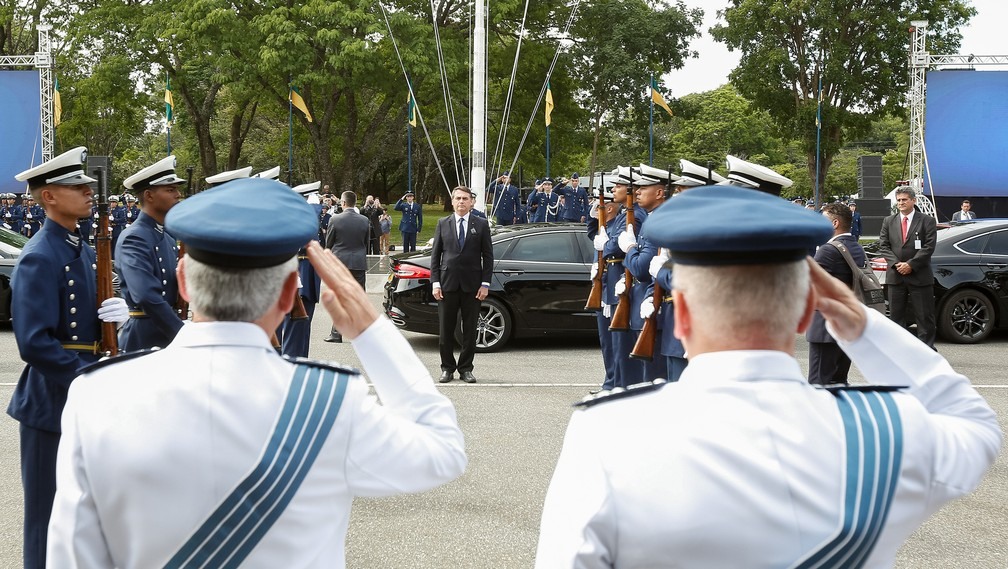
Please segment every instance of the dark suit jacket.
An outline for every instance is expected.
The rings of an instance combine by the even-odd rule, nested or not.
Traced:
[[[448,292],[459,291],[476,293],[482,282],[491,282],[493,263],[493,253],[488,221],[470,213],[466,230],[467,235],[461,252],[458,245],[458,228],[453,214],[439,220],[434,235],[431,263],[431,281],[440,283],[442,291]]]
[[[368,218],[350,209],[331,217],[326,236],[326,248],[332,249],[337,258],[351,270],[367,270],[367,250],[369,239],[370,222]]]
[[[935,249],[937,232],[935,219],[916,210],[908,228],[906,244],[902,242],[901,218],[899,213],[887,217],[883,222],[880,233],[880,254],[889,262],[886,277],[886,284],[905,284],[913,286],[924,286],[933,285],[934,279],[930,262]],[[902,276],[893,267],[898,262],[908,262],[912,268],[910,275]],[[921,240],[921,248],[916,250],[914,246],[917,239]]]
[[[843,282],[849,287],[853,282],[853,274],[849,266],[838,249],[834,246],[828,243],[819,247],[813,259],[825,270],[834,277]],[[835,343],[835,339],[827,332],[824,317],[816,310],[811,324],[806,332],[806,339],[810,342],[824,342]],[[835,239],[845,246],[858,266],[864,266],[866,257],[863,249],[851,235],[843,235]]]

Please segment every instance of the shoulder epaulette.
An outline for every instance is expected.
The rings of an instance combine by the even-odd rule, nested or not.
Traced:
[[[829,391],[834,394],[843,391],[876,392],[888,392],[906,389],[910,386],[877,385],[867,384],[829,384],[825,385],[816,385],[815,387]]]
[[[284,354],[284,358],[295,364],[332,370],[341,373],[352,375],[363,375],[359,369],[330,361],[316,360],[304,357],[291,357]]]
[[[130,360],[153,353],[160,350],[160,348],[149,348],[120,354],[110,357],[104,357],[98,361],[81,367],[77,370],[78,374],[88,373],[108,366]]]
[[[573,404],[574,407],[579,408],[586,409],[599,404],[656,391],[667,385],[667,381],[663,379],[657,379],[650,382],[644,382],[631,385],[624,389],[619,387],[605,391],[601,391],[593,395],[586,396],[582,401]]]

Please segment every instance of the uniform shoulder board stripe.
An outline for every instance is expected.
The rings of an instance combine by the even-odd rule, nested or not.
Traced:
[[[349,366],[330,361],[315,360],[303,357],[291,357],[284,355],[283,357],[293,363],[311,367],[327,369],[350,375],[363,375],[359,369]]]
[[[667,381],[663,379],[657,379],[650,382],[644,382],[631,385],[624,389],[618,387],[608,391],[600,391],[599,393],[585,397],[582,401],[573,404],[574,407],[585,409],[589,408],[598,404],[656,391],[667,385]]]
[[[816,385],[815,387],[829,391],[835,394],[842,391],[875,392],[891,392],[906,389],[910,386],[877,385],[863,384],[852,385],[850,384],[829,384],[825,385]]]
[[[126,353],[121,353],[115,356],[109,357],[105,357],[96,362],[83,366],[77,370],[78,374],[84,374],[115,364],[127,361],[159,351],[160,347],[147,349],[138,350]]]

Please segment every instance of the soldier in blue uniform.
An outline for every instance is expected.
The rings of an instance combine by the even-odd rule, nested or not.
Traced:
[[[108,197],[109,205],[109,222],[111,234],[112,252],[112,258],[115,259],[116,255],[116,245],[119,241],[119,237],[126,226],[127,216],[127,210],[125,206],[120,204],[120,198],[116,195],[111,195]]]
[[[635,343],[644,325],[644,312],[641,308],[648,305],[653,306],[653,279],[649,271],[652,259],[657,255],[659,247],[634,231],[626,230],[617,237],[618,244],[625,255],[624,264],[634,277],[634,282],[631,292],[630,324]],[[636,204],[649,214],[664,203],[674,176],[668,171],[641,164],[634,181]],[[641,374],[635,382],[650,381],[658,378],[667,379],[667,364],[662,357],[653,357],[649,360],[639,359],[633,361],[638,363]],[[661,345],[660,332],[655,335],[655,343]],[[641,222],[641,227],[647,226],[646,216]]]
[[[541,191],[536,193],[529,201],[530,211],[534,211],[534,215],[530,216],[532,222],[554,222],[559,221],[559,204],[560,196],[552,191],[553,185],[552,179],[548,178],[544,178],[541,182]]]
[[[8,199],[3,221],[5,228],[17,233],[21,233],[24,215],[23,206],[16,203],[16,195],[10,192]]]
[[[575,171],[566,183],[562,183],[553,191],[563,197],[562,203],[559,215],[560,220],[570,222],[585,223],[590,205],[586,191],[579,184],[579,174]]]
[[[107,299],[100,308],[96,306],[95,251],[84,242],[76,231],[77,220],[89,214],[92,201],[91,179],[84,174],[85,147],[78,147],[17,175],[16,180],[28,183],[29,190],[45,209],[48,217],[40,232],[26,245],[18,259],[11,278],[13,327],[21,359],[26,363],[6,412],[20,423],[21,471],[24,493],[24,567],[31,569],[45,567],[47,529],[55,488],[55,463],[60,434],[60,418],[71,382],[77,375],[77,369],[99,359],[100,321],[123,322],[127,317],[126,303],[120,298]]]
[[[126,179],[123,186],[139,196],[142,208],[135,221],[122,232],[116,246],[118,254],[114,262],[121,280],[122,293],[128,304],[130,318],[120,331],[120,349],[125,352],[168,346],[184,322],[175,307],[179,295],[175,273],[178,257],[177,241],[164,230],[164,220],[168,211],[181,200],[180,188],[185,181],[175,174],[176,159],[173,155],[144,168]]]
[[[41,226],[45,219],[44,209],[32,198],[30,194],[25,194],[24,219],[23,234],[29,238],[37,233],[41,228]]]
[[[493,196],[493,213],[498,225],[504,226],[518,223],[518,212],[521,208],[521,201],[519,192],[516,186],[511,183],[510,173],[506,171],[488,187],[487,194]]]
[[[394,206],[394,210],[402,212],[402,217],[399,225],[399,229],[403,238],[403,250],[407,252],[416,250],[416,241],[418,232],[422,230],[423,222],[421,205],[414,202],[414,192],[408,191],[399,199]]]
[[[293,319],[290,314],[286,314],[278,336],[281,341],[281,354],[290,357],[308,357],[309,353],[311,326],[315,309],[321,294],[321,280],[314,267],[308,260],[306,248],[302,247],[298,253],[299,292],[307,317],[303,319]],[[319,201],[317,193],[321,185],[320,181],[296,186],[292,189],[303,196],[321,218],[322,205]],[[328,226],[327,222],[325,226],[320,225],[320,234]],[[323,242],[320,237],[316,241]]]
[[[137,199],[134,195],[126,193],[124,197],[126,212],[126,223],[127,227],[134,223],[139,217],[141,210],[137,203]]]
[[[611,305],[606,304],[606,299],[610,297],[606,289],[606,276],[603,272],[602,279],[603,290],[602,297],[602,306],[596,313],[600,344],[605,374],[601,390],[610,390],[615,386],[616,368],[612,347],[612,337],[609,329],[611,322]],[[613,201],[613,194],[611,190],[606,190],[604,207],[606,223],[605,228],[599,229],[599,212],[597,206],[591,208],[589,219],[587,223],[587,237],[592,240],[597,251],[601,252],[608,240],[608,229],[612,227],[620,206]],[[591,276],[593,280],[597,271],[605,271],[607,264],[604,260],[600,268],[597,253],[594,257]],[[614,178],[618,175],[618,169],[612,173]],[[597,389],[591,392],[596,393]]]

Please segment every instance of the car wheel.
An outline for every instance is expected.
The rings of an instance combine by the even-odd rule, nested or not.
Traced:
[[[488,297],[482,302],[476,330],[476,352],[483,353],[498,351],[507,343],[513,332],[513,321],[507,308],[499,301]],[[461,345],[462,340],[461,327],[458,326],[455,333],[456,343]]]
[[[938,326],[941,336],[948,341],[955,343],[974,343],[982,341],[990,334],[994,327],[994,311],[992,303],[982,292],[971,289],[965,289],[954,293],[943,303],[939,318]]]

